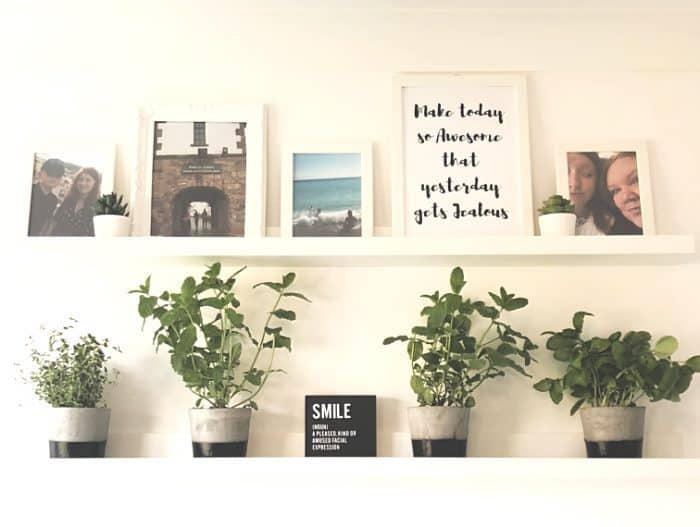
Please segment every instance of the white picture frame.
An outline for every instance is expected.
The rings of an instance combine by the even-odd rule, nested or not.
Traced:
[[[94,167],[99,173],[101,178],[98,196],[115,192],[115,161],[116,145],[112,143],[98,142],[86,140],[85,141],[55,142],[35,146],[32,151],[25,154],[27,170],[27,178],[25,207],[23,216],[26,222],[22,226],[24,236],[35,237],[44,235],[30,234],[30,227],[32,211],[32,189],[43,161],[47,159],[59,159],[65,163],[65,175],[63,185],[72,183],[71,175],[75,172],[75,167]],[[59,190],[55,188],[52,192],[59,194]],[[63,199],[59,199],[59,207]]]
[[[212,235],[251,238],[257,238],[265,236],[266,138],[266,107],[262,104],[228,104],[224,105],[175,105],[144,108],[141,112],[140,121],[140,140],[139,165],[137,183],[132,186],[132,201],[134,205],[134,215],[133,236],[171,236],[176,234],[159,234],[153,232],[153,173],[157,123],[206,123],[224,124],[236,124],[245,123],[245,204],[242,234],[214,234]],[[190,147],[200,146],[194,140]],[[175,219],[173,219],[173,228],[165,232],[174,231]],[[196,171],[191,171],[196,177]]]
[[[534,231],[526,76],[520,73],[453,72],[449,73],[402,73],[394,75],[393,90],[394,140],[392,162],[392,236],[457,237],[479,235],[532,235]],[[428,163],[428,154],[423,158],[416,147],[427,145],[414,143],[416,126],[406,116],[407,105],[423,96],[430,98],[432,93],[435,100],[443,99],[456,102],[463,93],[468,117],[476,117],[476,112],[468,113],[477,104],[480,95],[503,101],[514,112],[506,111],[502,124],[507,123],[507,137],[499,146],[502,152],[494,154],[494,149],[480,148],[481,154],[495,160],[492,168],[486,163],[479,165],[478,173],[489,179],[511,185],[501,196],[486,196],[492,203],[504,196],[508,208],[494,206],[492,218],[479,218],[479,222],[454,222],[452,216],[466,212],[459,203],[450,203],[456,210],[444,211],[449,218],[449,222],[433,222],[432,227],[422,231],[416,226],[418,209],[411,207],[410,201],[416,202],[406,192],[415,192],[417,174],[427,175],[425,181],[438,181],[447,177],[445,169],[438,175],[440,167],[434,154]],[[450,123],[453,131],[466,130],[470,126],[454,127],[459,124],[456,119]],[[435,120],[425,129],[437,128]],[[439,148],[439,144],[430,147],[436,152]],[[478,131],[479,126],[472,125],[471,129]]]
[[[605,179],[608,173],[609,161],[614,154],[634,153],[638,183],[638,200],[641,210],[642,226],[637,225],[643,232],[631,232],[627,229],[623,229],[619,234],[639,235],[647,236],[656,234],[653,198],[650,176],[648,152],[645,141],[636,139],[622,139],[620,140],[590,140],[561,142],[556,147],[556,183],[557,193],[568,199],[571,199],[569,180],[569,164],[567,160],[570,154],[596,154],[594,158],[600,162],[600,166],[596,167],[600,171],[601,187],[596,190],[596,196],[605,201],[611,206],[615,207],[614,212],[624,215],[610,194],[604,194],[608,186]],[[577,235],[591,234],[606,235],[616,235],[620,229],[616,229],[606,234],[604,227],[594,229],[592,232],[582,225],[581,218],[577,223]],[[631,215],[627,220],[631,221],[635,219]],[[631,197],[628,204],[635,200]],[[620,226],[625,221],[621,219]],[[585,223],[591,224],[592,220]],[[578,196],[574,196],[574,202]]]
[[[347,155],[359,155],[359,168],[361,205],[359,209],[361,217],[361,232],[359,236],[364,238],[372,237],[374,233],[373,196],[373,167],[372,144],[367,142],[355,143],[309,143],[288,145],[283,149],[281,179],[280,235],[285,238],[300,237],[346,237],[346,236],[327,234],[315,234],[295,235],[294,221],[295,211],[294,202],[295,156],[310,156]],[[339,211],[335,210],[328,214],[339,215]],[[320,203],[314,206],[322,209],[324,204]]]

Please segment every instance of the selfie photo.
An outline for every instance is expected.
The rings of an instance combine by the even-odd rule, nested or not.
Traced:
[[[576,216],[576,235],[590,236],[601,235],[632,235],[653,234],[654,230],[646,151],[636,144],[634,148],[618,149],[567,149],[559,154],[557,162],[558,168],[557,185],[562,195],[568,196],[573,205]]]

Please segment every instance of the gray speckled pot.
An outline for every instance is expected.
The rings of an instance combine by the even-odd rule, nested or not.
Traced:
[[[468,408],[449,407],[427,407],[408,407],[408,414],[414,457],[466,457],[469,416],[470,412]]]
[[[585,443],[588,457],[598,457],[611,458],[626,457],[637,458],[642,457],[645,411],[645,407],[588,407],[580,411]]]
[[[108,433],[111,410],[107,408],[51,408],[48,412],[48,429],[50,452],[50,457],[54,458],[93,457],[104,457]]]
[[[252,410],[248,408],[217,408],[215,409],[190,409],[189,416],[194,457],[245,457],[247,453],[247,448]]]

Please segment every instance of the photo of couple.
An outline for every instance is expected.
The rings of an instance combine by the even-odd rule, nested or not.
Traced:
[[[28,230],[29,236],[94,236],[93,216],[96,202],[104,187],[103,174],[93,166],[67,161],[58,157],[36,153],[34,157],[34,164]]]
[[[566,169],[569,199],[574,206],[574,211],[577,217],[576,228],[576,235],[644,235],[644,227],[637,151],[602,152],[598,151],[566,151]]]

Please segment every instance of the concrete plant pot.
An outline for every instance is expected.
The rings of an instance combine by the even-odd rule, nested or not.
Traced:
[[[50,458],[101,458],[105,456],[111,410],[107,408],[51,408],[48,413]]]
[[[587,454],[588,458],[641,458],[643,449],[645,407],[588,407],[580,411]]]
[[[252,409],[248,408],[217,408],[213,409],[189,409],[189,415],[193,453],[193,457],[246,457]]]
[[[128,217],[114,214],[103,214],[94,216],[93,220],[94,226],[95,237],[122,237],[130,235],[130,221]]]
[[[408,408],[408,416],[414,457],[466,457],[469,415],[469,409],[457,407],[435,407],[426,406]]]
[[[540,236],[571,236],[575,235],[576,219],[576,215],[573,213],[553,213],[551,214],[539,215]]]

